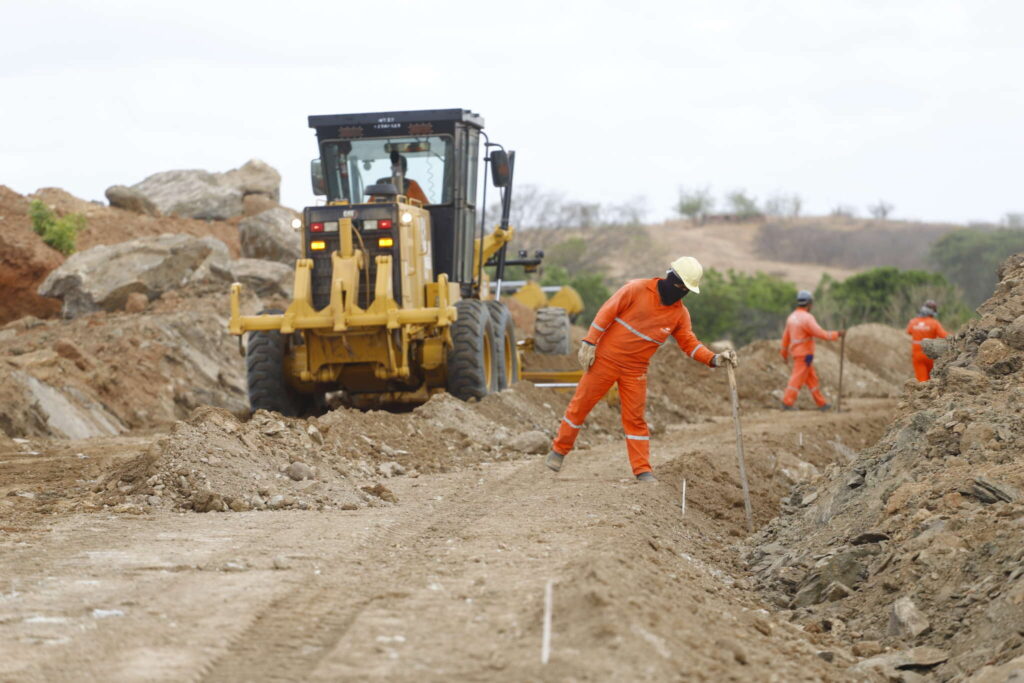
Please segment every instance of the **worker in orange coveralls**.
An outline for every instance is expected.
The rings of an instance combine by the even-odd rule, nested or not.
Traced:
[[[682,350],[697,361],[715,368],[726,362],[737,363],[736,353],[731,350],[716,354],[699,341],[692,331],[689,313],[680,300],[689,292],[698,293],[703,271],[701,264],[694,257],[682,257],[672,263],[664,278],[638,279],[626,283],[599,310],[579,350],[579,360],[584,372],[566,412],[545,464],[556,472],[560,470],[565,456],[570,452],[587,415],[613,384],[618,383],[621,405],[621,413],[628,454],[633,473],[639,482],[656,483],[649,460],[649,430],[644,416],[647,386],[647,371],[650,358],[661,345],[674,338]]]
[[[912,358],[916,379],[920,382],[930,380],[930,374],[934,364],[934,360],[928,357],[923,351],[921,343],[923,339],[946,338],[948,334],[941,324],[936,318],[938,306],[934,300],[927,300],[919,312],[919,316],[911,319],[905,331],[912,337]]]
[[[815,338],[833,341],[842,337],[843,331],[827,331],[821,328],[810,311],[813,304],[813,296],[809,291],[801,290],[797,296],[797,308],[788,316],[782,342],[781,354],[784,360],[793,359],[793,366],[791,375],[782,400],[784,410],[793,410],[800,390],[805,385],[810,389],[812,397],[820,410],[827,411],[831,406],[819,389],[819,378],[812,364],[815,350]]]

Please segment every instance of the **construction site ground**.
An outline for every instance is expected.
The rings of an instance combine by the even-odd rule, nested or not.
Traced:
[[[508,460],[490,457],[437,473],[387,478],[392,502],[350,510],[292,510],[210,514],[116,506],[88,511],[65,511],[46,491],[73,491],[136,458],[162,436],[157,433],[73,441],[33,439],[5,452],[0,460],[8,503],[0,531],[0,677],[4,680],[753,680],[825,680],[841,678],[850,661],[826,634],[813,634],[773,612],[745,577],[735,543],[746,535],[730,418],[720,415],[702,422],[668,425],[652,442],[658,485],[637,485],[630,475],[621,438],[611,433],[572,454],[558,476],[543,467],[541,454]],[[754,510],[759,526],[774,516],[791,483],[782,454],[792,452],[821,468],[878,439],[892,412],[892,399],[857,399],[841,414],[760,410],[747,415],[744,425]],[[555,581],[551,663],[540,662],[543,597],[547,581]],[[688,481],[685,516],[680,503],[683,478]]]

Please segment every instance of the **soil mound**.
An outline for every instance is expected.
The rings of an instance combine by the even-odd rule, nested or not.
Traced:
[[[153,303],[142,313],[94,313],[69,321],[22,318],[0,329],[0,427],[12,437],[45,436],[80,438],[115,434],[129,430],[166,427],[185,417],[199,405],[213,405],[247,415],[244,368],[236,339],[227,334],[224,313],[229,305],[222,287],[214,286],[212,291],[171,292]],[[255,312],[260,304],[254,299],[246,301],[246,309]]]
[[[1024,389],[1024,253],[1004,262],[995,295],[979,308],[980,315],[951,338],[928,383],[907,382],[900,410],[883,438],[842,467],[832,467],[814,488],[806,484],[796,489],[782,510],[789,513],[765,527],[748,558],[762,587],[809,629],[827,629],[874,656],[856,665],[859,675],[869,671],[893,677],[905,670],[932,674],[939,680],[959,679],[988,665],[997,666],[1024,654],[1024,638],[1017,632],[1024,618],[1024,587],[1020,527],[1024,517]],[[918,658],[922,651],[930,653],[925,663]]]
[[[402,414],[341,408],[319,418],[296,420],[259,410],[246,422],[223,409],[204,407],[196,409],[187,420],[176,423],[170,434],[153,445],[146,453],[124,462],[101,480],[94,489],[95,503],[124,508],[159,506],[202,512],[296,508],[305,509],[351,508],[396,500],[381,480],[400,475],[418,476],[422,472],[442,472],[515,458],[534,457],[547,451],[565,404],[560,395],[523,383],[474,403],[467,403],[441,393],[414,411]],[[597,407],[590,431],[578,441],[584,447],[609,434],[619,417],[607,404]]]
[[[126,463],[104,478],[94,490],[104,505],[170,506],[177,509],[211,512],[274,509],[354,509],[381,502],[381,490],[375,496],[357,489],[345,464],[331,448],[325,447],[323,435],[313,423],[281,419],[278,415],[259,411],[246,423],[225,410],[205,407],[195,411],[188,420],[177,423],[168,436],[155,443],[145,454]]]

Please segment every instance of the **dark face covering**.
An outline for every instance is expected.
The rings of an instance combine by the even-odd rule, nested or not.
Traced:
[[[688,292],[681,280],[673,271],[669,271],[665,278],[660,279],[657,284],[660,299],[662,304],[667,306],[672,305],[682,299]]]

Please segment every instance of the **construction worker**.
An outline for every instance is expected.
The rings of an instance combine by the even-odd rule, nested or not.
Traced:
[[[715,368],[728,361],[736,365],[737,355],[731,350],[716,355],[693,335],[689,313],[680,300],[690,291],[698,294],[703,271],[701,264],[694,257],[681,257],[673,262],[665,277],[633,280],[624,285],[601,307],[580,347],[578,357],[584,373],[568,406],[545,464],[556,472],[560,470],[565,456],[570,452],[587,415],[613,384],[618,383],[622,420],[632,472],[639,482],[655,483],[649,460],[649,430],[644,417],[647,385],[647,371],[650,358],[661,345],[674,338],[682,350],[697,361]]]
[[[912,360],[916,378],[920,383],[930,379],[930,374],[934,364],[934,360],[928,357],[923,351],[921,343],[923,339],[946,338],[948,334],[941,324],[936,318],[938,306],[934,300],[927,300],[921,308],[918,317],[911,319],[905,331],[912,337]]]
[[[391,156],[393,176],[378,179],[376,183],[392,183],[399,177],[404,187],[397,187],[400,194],[405,194],[408,198],[417,200],[425,204],[430,203],[424,191],[417,181],[406,177],[408,166],[408,162],[406,157],[395,152],[391,152]]]
[[[800,390],[805,385],[810,389],[813,400],[821,411],[829,410],[831,406],[819,389],[819,378],[812,364],[815,350],[815,338],[832,341],[839,339],[844,331],[827,331],[821,328],[810,311],[813,304],[813,295],[808,291],[802,290],[798,292],[795,310],[788,316],[782,342],[781,354],[784,361],[793,358],[792,372],[782,400],[783,410],[793,410]]]

